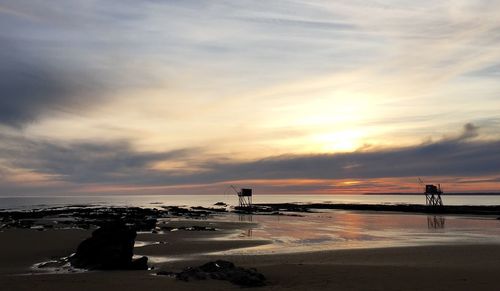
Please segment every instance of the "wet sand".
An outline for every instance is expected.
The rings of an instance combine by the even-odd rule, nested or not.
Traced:
[[[160,240],[165,243],[136,248],[135,254],[154,256],[164,256],[165,260],[154,263],[155,271],[100,271],[71,274],[56,274],[32,273],[29,267],[35,263],[70,254],[75,250],[80,241],[89,236],[91,231],[87,230],[52,230],[40,231],[28,229],[10,229],[0,232],[0,290],[221,290],[236,290],[241,288],[224,281],[213,280],[182,282],[166,276],[153,275],[157,270],[178,271],[187,266],[195,266],[205,262],[217,259],[229,260],[244,267],[255,267],[268,278],[268,285],[258,290],[497,290],[500,283],[497,275],[500,264],[500,245],[450,245],[326,251],[320,252],[266,255],[208,255],[203,253],[216,252],[236,248],[262,244],[267,242],[229,238],[236,233],[234,229],[242,226],[222,223],[216,226],[220,231],[177,231],[160,234],[139,233],[137,240],[142,241]]]

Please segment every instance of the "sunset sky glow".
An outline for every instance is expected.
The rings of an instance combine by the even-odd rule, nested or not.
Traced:
[[[104,1],[70,0],[40,1],[0,0],[0,195],[173,194],[221,194],[229,184],[253,186],[258,193],[325,194],[379,192],[419,192],[417,177],[445,185],[445,190],[456,192],[500,191],[500,1],[214,1]]]

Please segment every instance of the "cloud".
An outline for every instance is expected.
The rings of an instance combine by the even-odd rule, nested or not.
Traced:
[[[257,3],[253,1],[87,1],[77,0],[31,1],[3,0],[0,8],[0,130],[24,129],[25,137],[4,135],[0,141],[0,163],[10,163],[9,167],[42,173],[52,178],[77,183],[128,183],[162,185],[217,182],[233,179],[377,177],[451,173],[477,175],[494,172],[498,134],[498,84],[493,77],[498,73],[499,33],[498,3],[480,1],[458,3],[396,1],[361,3],[349,1],[279,1]],[[375,145],[349,154],[300,154],[327,150],[337,142],[336,133],[359,131],[352,145],[365,143]],[[396,147],[421,141],[430,131],[446,138],[412,147]],[[194,145],[204,147],[227,157],[213,159],[201,150],[188,150]],[[450,125],[462,123],[474,120],[459,134],[450,136]],[[376,149],[386,141],[391,143],[392,149]],[[236,157],[261,159],[241,162]],[[165,162],[166,167],[154,167],[157,162]],[[123,140],[105,143],[102,138]],[[480,140],[477,125],[481,126],[482,135]],[[139,151],[139,147],[158,151]],[[62,111],[69,114],[54,116]]]
[[[90,91],[95,91],[96,82],[84,74],[77,72],[68,68],[62,69],[56,66],[47,64],[24,49],[11,45],[5,39],[1,38],[3,48],[0,54],[0,124],[19,127],[36,120],[42,115],[53,111],[74,108],[92,102]]]
[[[415,176],[480,175],[499,173],[500,171],[496,165],[500,162],[500,142],[474,142],[466,143],[455,141],[439,142],[412,147],[372,152],[358,152],[343,154],[298,156],[288,156],[266,159],[251,163],[231,165],[223,165],[215,166],[223,169],[218,172],[228,173],[232,178],[242,177],[247,178],[310,178],[331,179],[364,178],[402,177]]]
[[[422,176],[488,176],[500,174],[500,141],[469,140],[476,135],[477,127],[472,124],[466,124],[461,138],[447,139],[415,146],[372,151],[335,154],[307,155],[289,155],[267,158],[249,162],[240,162],[232,160],[210,160],[202,162],[204,154],[203,149],[182,149],[164,152],[142,152],[134,150],[129,143],[124,141],[105,143],[79,143],[63,144],[36,141],[21,137],[2,136],[2,140],[11,142],[1,144],[0,155],[8,167],[21,168],[56,177],[62,181],[79,184],[109,184],[161,186],[191,184],[203,184],[239,180],[312,179],[332,180],[394,178]],[[181,161],[200,169],[199,171],[165,170],[152,169],[151,165],[163,161]]]
[[[162,161],[181,159],[186,156],[191,156],[199,150],[195,149],[182,149],[165,152],[135,152],[127,141],[101,142],[59,143],[35,140],[16,135],[0,135],[3,142],[0,145],[0,156],[5,161],[4,166],[16,169],[17,168],[50,175],[61,181],[84,184],[85,183],[136,183],[141,184],[161,181],[157,172],[151,169],[152,163]]]
[[[52,3],[35,3],[27,4],[14,1],[6,1],[5,5],[0,5],[0,80],[0,125],[21,128],[46,117],[53,117],[54,113],[64,112],[78,115],[85,111],[112,100],[112,94],[143,88],[158,81],[145,69],[140,69],[138,64],[145,66],[145,62],[137,61],[128,54],[119,53],[128,46],[133,47],[132,43],[124,36],[109,39],[106,33],[118,35],[118,30],[122,33],[126,31],[125,23],[132,23],[143,18],[143,14],[137,16],[132,9],[124,9],[119,5],[113,11],[112,6],[103,5],[105,13],[96,6],[77,1],[56,1]],[[120,17],[127,21],[119,21]]]
[[[476,137],[479,135],[478,131],[479,129],[480,128],[471,123],[468,123],[464,125],[463,132],[459,139],[468,139]]]

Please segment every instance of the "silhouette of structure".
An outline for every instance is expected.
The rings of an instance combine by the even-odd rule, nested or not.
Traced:
[[[239,200],[239,207],[242,208],[252,208],[252,189],[246,188],[242,188],[239,190],[232,185],[230,187],[236,192]]]
[[[438,206],[443,206],[441,195],[443,193],[439,184],[437,185],[439,186],[431,185],[426,185],[425,188],[426,201],[426,205],[435,207]]]
[[[432,184],[426,184],[424,193],[426,197],[426,204],[427,206],[436,207],[442,207],[443,205],[441,194],[443,194],[443,192],[440,185],[436,186]],[[419,178],[419,184],[424,185],[423,181]]]

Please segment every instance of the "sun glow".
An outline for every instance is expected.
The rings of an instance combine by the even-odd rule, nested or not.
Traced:
[[[359,148],[362,144],[362,140],[363,135],[360,130],[346,130],[344,131],[340,131],[323,134],[318,135],[314,137],[314,143],[318,145],[321,152],[349,152],[354,151]]]

